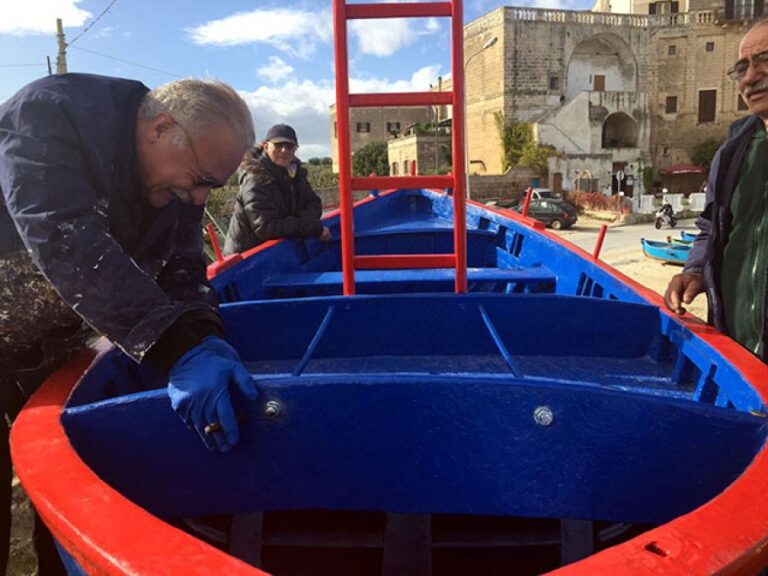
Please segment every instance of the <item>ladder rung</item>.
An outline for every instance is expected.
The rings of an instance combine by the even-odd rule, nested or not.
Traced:
[[[421,92],[399,93],[379,93],[357,94],[350,94],[349,101],[351,107],[407,106],[438,105],[453,105],[453,92],[443,91],[445,92]]]
[[[350,4],[346,6],[346,15],[347,19],[400,18],[405,17],[450,17],[453,13],[451,2],[422,2],[420,3],[406,3]]]
[[[442,189],[448,188],[453,189],[455,186],[453,175],[443,175],[441,176],[379,176],[357,177],[351,179],[351,186],[352,190],[378,190],[394,188],[411,189],[419,189],[423,188]]]
[[[455,268],[456,259],[454,254],[401,254],[393,255],[354,256],[354,265],[356,269],[405,269],[448,268]]]

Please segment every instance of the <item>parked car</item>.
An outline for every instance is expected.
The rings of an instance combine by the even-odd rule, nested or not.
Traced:
[[[553,190],[546,188],[533,188],[532,199],[539,200],[563,200],[562,194],[554,192]],[[493,200],[486,202],[486,205],[501,208],[512,208],[520,203],[524,200],[525,196],[524,194],[523,197],[519,199],[507,199]]]
[[[573,205],[565,201],[561,200],[541,199],[543,200],[531,200],[528,211],[528,216],[532,217],[542,222],[547,226],[557,230],[570,228],[578,219],[577,210]],[[522,204],[510,208],[510,210],[520,213],[522,212]]]

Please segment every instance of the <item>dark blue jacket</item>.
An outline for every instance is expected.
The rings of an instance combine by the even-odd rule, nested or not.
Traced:
[[[752,115],[737,121],[730,127],[729,136],[714,156],[708,177],[705,209],[696,222],[700,232],[689,255],[685,270],[703,273],[706,288],[709,308],[708,317],[710,323],[723,332],[727,333],[720,286],[720,278],[722,271],[724,250],[730,235],[732,219],[730,208],[731,200],[740,176],[742,165],[756,128],[762,120],[759,116]],[[768,317],[763,322],[763,340],[768,343]],[[764,305],[764,314],[768,315],[768,305]]]
[[[162,209],[153,209],[145,202],[136,159],[136,122],[138,108],[148,89],[136,81],[80,74],[50,76],[30,84],[0,106],[0,256],[19,249],[21,243],[62,299],[93,327],[138,361],[152,348],[160,366],[166,368],[187,349],[209,334],[221,331],[214,295],[206,281],[201,228],[202,209],[175,200]]]

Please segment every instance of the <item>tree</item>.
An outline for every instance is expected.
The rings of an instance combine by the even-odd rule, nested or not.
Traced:
[[[358,177],[363,176],[367,176],[373,173],[380,176],[388,176],[389,170],[387,148],[387,142],[372,142],[357,150],[353,155],[353,174]]]
[[[506,123],[501,112],[495,113],[495,119],[500,138],[502,145],[502,168],[505,172],[508,168],[513,168],[518,165],[526,147],[534,142],[531,124],[514,122]]]
[[[518,165],[530,167],[535,170],[540,174],[548,173],[548,159],[553,156],[558,156],[558,152],[554,147],[547,145],[541,145],[531,141],[525,145],[519,158]]]
[[[709,167],[714,156],[717,150],[724,141],[721,139],[710,138],[705,140],[695,147],[694,151],[691,157],[693,163],[698,166]]]

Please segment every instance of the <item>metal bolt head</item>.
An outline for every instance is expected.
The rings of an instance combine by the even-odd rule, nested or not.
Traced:
[[[276,419],[281,413],[282,407],[279,401],[275,400],[270,400],[265,403],[264,408],[264,414],[266,418],[271,419]]]
[[[552,410],[547,406],[538,406],[534,411],[533,416],[534,420],[538,425],[543,426],[549,426],[553,423],[554,417]]]

